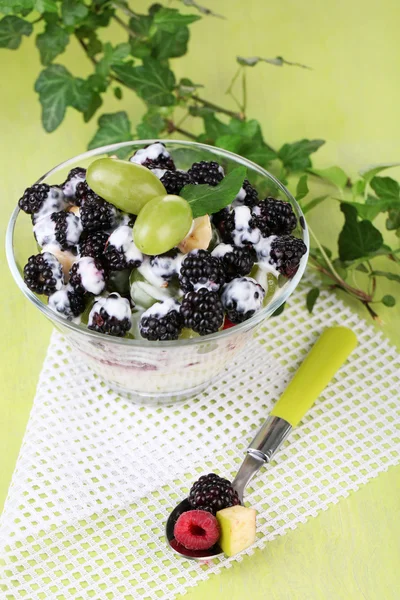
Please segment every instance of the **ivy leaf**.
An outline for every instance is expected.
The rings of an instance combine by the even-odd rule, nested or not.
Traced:
[[[201,19],[200,15],[181,14],[177,9],[166,8],[164,7],[156,12],[153,22],[156,27],[160,30],[175,34],[182,26],[190,24]]]
[[[0,12],[4,14],[29,14],[33,8],[33,0],[0,0]]]
[[[396,302],[396,299],[391,295],[384,295],[382,299],[382,303],[386,306],[388,307],[392,307],[395,306]]]
[[[47,12],[47,13],[51,12],[56,13],[58,12],[58,8],[57,3],[53,0],[33,0],[34,7],[38,12],[42,14]]]
[[[348,181],[348,177],[344,171],[340,167],[335,166],[325,169],[310,169],[311,173],[328,181],[339,188],[344,189]]]
[[[353,198],[354,198],[360,195],[363,196],[365,191],[366,186],[367,184],[365,180],[361,179],[360,179],[356,181],[355,181],[352,186],[352,192]]]
[[[370,182],[371,187],[379,198],[383,198],[389,200],[394,200],[400,202],[400,186],[398,182],[393,179],[389,177],[373,177]]]
[[[78,24],[82,22],[88,14],[89,10],[85,4],[79,0],[62,0],[61,12],[63,21],[65,25],[74,27]]]
[[[194,218],[208,214],[212,214],[218,211],[232,202],[238,193],[246,176],[246,169],[243,165],[232,170],[216,187],[202,184],[198,185],[190,184],[185,186],[181,191],[180,195],[187,200],[191,207]]]
[[[296,193],[296,197],[297,201],[299,201],[303,199],[309,192],[307,181],[308,181],[308,176],[305,174],[300,177],[300,178],[297,184]]]
[[[121,100],[123,96],[123,93],[121,87],[118,86],[113,89],[115,97],[119,100]]]
[[[172,92],[175,85],[175,78],[173,73],[169,68],[150,58],[143,59],[143,65],[138,67],[134,67],[130,64],[116,65],[112,68],[116,74],[123,82],[126,85],[135,91],[146,103],[161,106],[170,106],[175,104],[175,97]]]
[[[263,166],[265,166],[276,158],[276,154],[264,142],[259,122],[254,119],[247,121],[242,121],[236,118],[232,118],[223,135],[220,135],[214,143],[218,146],[241,155]],[[215,118],[214,124],[219,123]]]
[[[386,228],[389,230],[396,230],[400,228],[400,209],[392,209],[388,211],[388,217],[386,221]]]
[[[374,271],[372,271],[370,275],[373,276],[377,276],[384,277],[391,281],[396,281],[394,282],[400,283],[400,275],[395,273],[378,270]]]
[[[23,35],[28,36],[32,33],[33,29],[32,24],[16,16],[9,15],[4,17],[0,22],[0,48],[16,49],[20,46]]]
[[[157,32],[152,39],[150,49],[151,47],[151,55],[154,59],[161,60],[180,57],[187,53],[187,49],[190,33],[187,26],[183,26],[176,31],[176,32],[172,34],[165,31],[157,31]]]
[[[302,210],[304,214],[305,214],[317,206],[329,197],[329,195],[323,195],[313,199],[304,206],[303,204],[302,206]]]
[[[215,142],[220,137],[225,135],[229,135],[229,126],[224,123],[217,118],[213,112],[207,110],[203,115],[204,126],[207,137],[211,140]]]
[[[91,91],[91,97],[89,102],[86,108],[83,112],[84,123],[88,122],[102,105],[102,99],[100,95],[95,91]]]
[[[130,47],[129,43],[122,43],[114,47],[109,43],[105,43],[103,49],[103,54],[102,58],[98,61],[95,68],[97,74],[106,79],[109,75],[111,67],[115,65],[121,64],[124,59],[130,54]]]
[[[150,139],[159,137],[160,133],[165,129],[165,119],[161,116],[157,110],[153,108],[148,111],[143,117],[142,121],[137,127],[137,134],[140,139]]]
[[[126,141],[132,140],[131,125],[127,114],[124,110],[116,113],[103,114],[98,121],[98,130],[90,142],[89,141],[88,149],[92,149],[106,145]]]
[[[41,63],[44,65],[48,65],[60,54],[64,52],[69,42],[69,36],[67,32],[58,25],[54,23],[47,23],[44,32],[36,37],[36,44],[40,53]]]
[[[392,167],[400,166],[400,163],[382,163],[384,164],[376,165],[372,166],[362,170],[359,172],[361,176],[367,184],[375,175],[376,175],[384,170],[385,170]]]
[[[278,156],[286,168],[291,171],[301,171],[310,168],[312,165],[310,158],[309,159],[310,154],[316,152],[325,142],[322,140],[310,140],[305,139],[289,144],[284,144],[278,153]]]
[[[182,78],[179,82],[177,87],[178,93],[180,97],[185,97],[189,96],[199,88],[204,86],[201,84],[196,84],[192,82],[189,78]]]
[[[381,247],[383,243],[383,237],[379,230],[374,227],[370,221],[366,220],[358,222],[357,217],[357,209],[347,203],[341,203],[341,209],[345,216],[345,223],[338,239],[339,257],[342,261],[347,261],[370,255]]]
[[[319,288],[311,288],[307,294],[306,301],[307,308],[310,314],[312,312],[315,304],[320,294],[320,292]]]

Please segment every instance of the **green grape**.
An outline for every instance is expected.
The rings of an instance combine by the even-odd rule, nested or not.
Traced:
[[[274,295],[278,285],[278,281],[276,277],[269,271],[264,269],[256,264],[253,268],[250,275],[253,278],[263,287],[265,291],[265,295],[263,303],[265,307],[271,300]]]
[[[140,212],[135,222],[133,230],[133,235],[136,246],[145,254],[153,255],[164,253],[178,245],[185,237],[189,231],[192,225],[193,219],[191,208],[188,202],[179,196],[171,195],[165,195],[154,198],[147,203]]]
[[[164,288],[155,286],[148,282],[142,274],[136,269],[132,271],[129,279],[130,287],[130,295],[132,300],[136,307],[141,307],[146,309],[153,305],[155,302],[160,301],[173,297],[178,293],[179,289],[177,285],[171,284]]]
[[[87,183],[94,192],[118,208],[128,213],[137,215],[139,212],[148,201],[157,196],[163,195],[167,192],[159,179],[148,169],[140,165],[125,161],[109,158],[102,158],[93,162],[87,170],[86,177]]]
[[[192,330],[192,329],[187,328],[183,328],[179,337],[179,339],[190,339],[200,337],[200,335]]]

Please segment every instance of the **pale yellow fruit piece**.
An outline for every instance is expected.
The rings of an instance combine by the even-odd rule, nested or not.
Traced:
[[[80,215],[80,207],[73,205],[68,208],[68,212],[70,212],[74,214],[79,217]]]
[[[255,542],[256,536],[256,511],[255,509],[237,505],[221,510],[216,513],[216,517],[220,527],[221,534],[218,544],[227,556],[232,556],[247,548]]]
[[[189,233],[178,246],[180,251],[185,254],[196,249],[202,249],[206,250],[209,246],[212,236],[212,229],[210,219],[208,214],[194,219],[192,227]]]
[[[72,266],[79,258],[71,252],[67,250],[63,251],[59,247],[55,245],[50,244],[42,247],[42,253],[48,252],[54,255],[62,265],[64,276],[67,282],[69,277],[69,272]]]

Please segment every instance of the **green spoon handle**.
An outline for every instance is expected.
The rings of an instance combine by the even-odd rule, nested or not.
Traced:
[[[271,415],[286,420],[293,428],[297,425],[346,360],[357,344],[356,335],[348,328],[339,326],[325,329],[322,334],[306,357],[284,392],[272,410]]]

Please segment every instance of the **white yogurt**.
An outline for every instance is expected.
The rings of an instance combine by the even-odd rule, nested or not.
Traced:
[[[135,245],[132,235],[132,228],[127,225],[122,225],[115,229],[109,237],[108,244],[123,252],[125,259],[128,263],[142,263],[143,259],[143,255],[139,249]]]
[[[259,310],[262,307],[265,294],[264,289],[253,278],[247,277],[243,277],[234,279],[224,286],[221,298],[223,306],[228,309],[234,307],[239,313],[246,313],[250,311],[255,312]]]
[[[67,226],[66,235],[67,243],[72,246],[74,246],[78,244],[81,235],[83,230],[82,225],[80,218],[71,212],[66,217]]]
[[[212,256],[219,258],[223,258],[227,253],[233,252],[233,246],[229,244],[221,243],[220,243],[211,252]]]
[[[270,256],[272,242],[276,239],[277,235],[273,235],[265,238],[261,237],[258,243],[253,246],[257,254],[258,264],[266,271],[272,273],[276,277],[280,276],[278,270],[277,272],[276,265]]]
[[[33,232],[35,237],[38,244],[42,247],[46,245],[51,244],[55,246],[60,247],[56,239],[55,232],[55,222],[51,218],[50,214],[43,217],[36,221],[33,227]]]
[[[159,142],[149,145],[147,148],[139,149],[129,160],[134,163],[138,164],[142,164],[146,162],[146,160],[155,160],[162,156],[166,158],[170,158],[170,155],[163,144]]]
[[[175,299],[169,298],[161,302],[157,302],[154,304],[143,313],[142,318],[154,316],[161,318],[165,316],[169,313],[173,311],[179,312],[180,305]]]
[[[244,200],[247,194],[245,190],[242,186],[232,203],[232,207],[242,206],[244,204]]]
[[[252,229],[250,226],[250,222],[252,218],[252,214],[250,208],[246,206],[239,206],[234,209],[235,228],[231,235],[236,246],[244,246],[246,243],[255,244],[260,240],[261,234],[258,228]]]
[[[60,212],[68,207],[68,202],[61,188],[57,186],[51,186],[47,196],[42,205],[40,209],[34,216],[34,222],[35,224],[41,219],[50,214],[54,212]]]
[[[122,321],[127,318],[131,324],[131,309],[129,301],[125,298],[121,297],[118,293],[113,293],[106,297],[98,297],[95,302],[89,314],[88,323],[89,326],[93,324],[93,318],[95,313],[99,313],[102,308],[105,310],[108,315]]]
[[[166,173],[167,169],[163,169],[155,168],[150,170],[152,171],[152,173],[156,175],[157,178],[161,179],[165,173]]]
[[[145,256],[143,262],[138,268],[139,273],[143,276],[145,280],[153,286],[163,288],[168,287],[168,282],[162,277],[158,274],[156,274],[150,263],[150,258],[147,256]]]
[[[155,276],[164,280],[170,280],[174,275],[178,275],[180,271],[181,266],[184,256],[182,253],[178,253],[175,257],[173,256],[161,255],[150,259],[150,267]]]
[[[78,184],[85,181],[85,173],[78,173],[72,177],[63,184],[62,189],[66,197],[71,198],[75,196],[76,192],[76,188]]]
[[[50,267],[52,271],[52,275],[56,282],[56,291],[62,289],[63,285],[63,273],[62,266],[55,256],[48,252],[44,252],[43,256]]]
[[[95,259],[91,257],[81,257],[78,262],[78,272],[81,277],[82,286],[89,292],[95,295],[99,295],[104,290],[105,286],[104,273],[97,268],[95,263]]]

